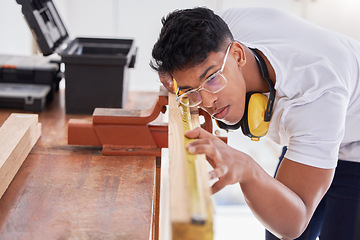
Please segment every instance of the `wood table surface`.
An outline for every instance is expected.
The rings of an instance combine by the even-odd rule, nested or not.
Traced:
[[[45,110],[39,114],[39,120],[42,124],[42,135],[28,156],[0,201],[0,239],[101,239],[156,239],[156,208],[157,183],[158,179],[156,167],[156,158],[145,156],[101,156],[101,148],[97,147],[67,145],[67,123],[70,118],[92,118],[85,115],[66,115],[64,105],[64,89],[56,93],[53,101],[47,104]],[[156,94],[132,93],[125,108],[147,107],[151,105],[156,98]],[[7,119],[12,112],[23,112],[15,109],[0,109],[0,125]]]

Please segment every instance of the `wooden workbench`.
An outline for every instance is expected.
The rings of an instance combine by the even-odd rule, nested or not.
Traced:
[[[155,239],[157,230],[157,215],[156,199],[159,177],[156,173],[156,158],[144,156],[139,157],[129,156],[102,156],[100,147],[67,146],[67,123],[70,118],[91,118],[91,116],[75,115],[66,115],[64,107],[64,91],[60,90],[51,103],[47,105],[45,111],[39,114],[39,120],[42,124],[42,134],[39,140],[25,161],[7,190],[0,200],[0,239],[126,239]],[[156,99],[156,94],[131,95],[126,108],[134,108],[151,106],[152,101]],[[15,109],[0,109],[0,126],[12,112],[23,112]]]

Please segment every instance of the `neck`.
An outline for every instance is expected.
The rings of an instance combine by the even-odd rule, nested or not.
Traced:
[[[260,68],[254,56],[254,54],[250,49],[246,47],[245,50],[247,57],[247,66],[243,71],[245,79],[247,80],[246,83],[247,88],[246,91],[249,92],[270,92],[269,85],[264,79]],[[267,69],[268,71],[268,77],[272,82],[274,85],[276,81],[276,77],[275,72],[273,68],[268,60],[262,52],[256,49],[257,50],[252,50],[255,51],[260,55],[264,61]]]

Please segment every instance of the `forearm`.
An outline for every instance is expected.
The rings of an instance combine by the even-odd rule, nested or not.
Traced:
[[[295,238],[303,232],[318,204],[329,187],[333,177],[335,169],[321,169],[303,164],[284,158],[280,166],[275,179],[270,176],[248,155],[240,151],[233,149],[216,137],[200,128],[195,129],[187,132],[186,136],[197,140],[187,145],[188,152],[196,154],[206,154],[207,159],[214,169],[208,173],[212,179],[217,178],[218,180],[212,186],[213,194],[219,191],[227,185],[239,182],[247,202],[254,213],[265,226],[271,231],[282,238]]]
[[[311,216],[312,212],[300,197],[293,191],[279,181],[269,175],[254,161],[250,165],[247,177],[240,185],[246,201],[256,217],[263,223],[265,227],[279,237],[284,239],[288,238],[292,239],[300,235],[305,228]]]

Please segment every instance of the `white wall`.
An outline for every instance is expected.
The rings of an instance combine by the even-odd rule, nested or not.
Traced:
[[[160,84],[158,80],[157,75],[149,66],[149,62],[151,58],[151,50],[153,45],[156,41],[161,27],[161,17],[167,14],[171,11],[177,8],[187,8],[197,6],[204,6],[215,7],[211,0],[184,0],[180,1],[174,0],[135,0],[131,1],[109,0],[98,1],[94,0],[67,0],[64,5],[64,17],[68,30],[72,37],[79,36],[102,36],[126,38],[133,38],[138,49],[136,67],[130,72],[130,90],[153,91],[158,91]],[[87,5],[86,10],[82,11],[82,18],[78,18],[78,9],[82,8]]]
[[[161,25],[160,18],[175,9],[199,6],[206,6],[216,10],[221,10],[231,7],[238,7],[261,6],[280,8],[291,12],[324,26],[329,27],[354,37],[360,40],[360,31],[356,23],[360,22],[360,16],[358,12],[360,5],[360,0],[181,0],[134,0],[130,1],[112,0],[53,0],[63,20],[72,39],[79,36],[133,38],[138,49],[136,67],[130,71],[130,90],[151,91],[158,91],[159,84],[156,73],[148,66],[151,55],[151,49],[157,38]],[[15,0],[0,0],[0,54],[32,54],[32,36],[23,18],[20,7]]]
[[[215,9],[214,0],[184,0],[180,1],[172,0],[152,0],[154,1],[142,0],[125,1],[115,0],[53,0],[66,27],[71,39],[82,36],[91,37],[107,37],[130,38],[135,39],[135,44],[138,48],[137,61],[134,69],[131,69],[130,76],[130,90],[151,91],[158,91],[160,84],[158,80],[157,75],[149,66],[149,62],[151,58],[151,49],[156,40],[161,27],[160,18],[176,8],[188,8],[198,6],[207,6]],[[32,53],[32,36],[26,24],[21,12],[21,7],[17,4],[15,0],[0,0],[0,54],[17,54],[28,55]]]
[[[26,23],[21,12],[21,7],[17,4],[15,0],[1,0],[0,3],[0,54],[31,54],[31,40],[32,36]]]

